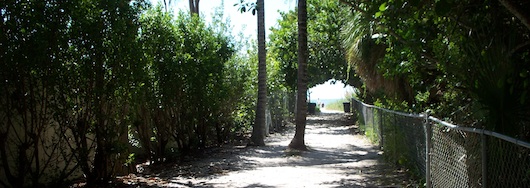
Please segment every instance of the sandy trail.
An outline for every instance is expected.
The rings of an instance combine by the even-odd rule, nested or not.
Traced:
[[[323,113],[316,116],[309,116],[306,131],[306,144],[310,147],[310,151],[304,152],[298,152],[286,151],[286,148],[294,134],[294,130],[291,126],[288,131],[282,134],[276,133],[267,138],[265,147],[239,147],[221,148],[208,154],[206,158],[175,166],[166,166],[157,170],[152,170],[136,176],[132,175],[123,178],[124,183],[134,186],[149,187],[400,187],[408,185],[405,173],[394,168],[384,163],[379,151],[362,136],[355,134],[356,129],[346,115],[339,113]]]

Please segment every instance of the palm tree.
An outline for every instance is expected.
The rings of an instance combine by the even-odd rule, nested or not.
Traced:
[[[257,0],[257,4],[255,3],[244,2],[244,0],[239,1],[241,2],[235,4],[242,13],[247,11],[252,12],[253,16],[257,11],[258,25],[258,99],[257,103],[255,121],[249,145],[264,146],[265,126],[265,113],[267,105],[267,100],[266,69],[266,60],[265,37],[265,32],[264,9],[264,0]]]
[[[306,74],[307,70],[308,50],[307,43],[307,7],[306,0],[298,0],[298,66],[297,89],[297,101],[296,103],[297,109],[295,121],[296,121],[296,129],[295,134],[292,140],[289,145],[289,148],[299,150],[307,150],[304,139],[305,135],[306,120],[307,110],[307,78]]]
[[[190,12],[191,15],[195,14],[199,15],[199,1],[201,0],[189,0]]]
[[[258,97],[256,113],[255,121],[252,133],[251,138],[252,145],[265,146],[264,140],[265,118],[265,112],[267,104],[267,100],[266,69],[266,60],[265,37],[265,32],[264,9],[264,0],[257,0],[257,4],[258,32]]]
[[[189,0],[190,13],[192,17],[193,15],[194,14],[200,15],[199,14],[199,4],[200,0]],[[166,12],[168,11],[168,7],[171,6],[172,0],[163,0],[164,6]]]
[[[165,11],[168,12],[168,8],[171,4],[171,0],[163,0]]]

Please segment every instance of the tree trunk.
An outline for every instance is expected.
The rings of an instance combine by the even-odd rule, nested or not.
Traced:
[[[106,142],[108,138],[105,120],[103,107],[106,100],[104,94],[104,72],[103,53],[98,53],[98,57],[96,57],[95,66],[94,65],[95,78],[94,82],[95,88],[95,95],[93,99],[89,99],[94,101],[95,123],[95,135],[96,149],[94,158],[94,162],[91,174],[87,178],[87,184],[92,186],[104,183],[108,178],[107,174],[108,174],[107,162],[108,164],[107,142]]]
[[[198,17],[199,15],[199,1],[201,0],[189,0],[190,12],[190,13],[192,17],[195,13]]]
[[[298,0],[298,66],[297,89],[297,111],[295,120],[296,122],[296,129],[294,137],[289,145],[289,148],[299,150],[307,150],[304,139],[305,135],[306,120],[307,112],[307,75],[306,77],[307,67],[308,52],[307,41],[307,9],[306,0]]]
[[[530,19],[529,17],[524,10],[524,7],[522,10],[521,8],[517,6],[517,4],[509,0],[499,0],[500,3],[511,13],[516,17],[530,30]]]
[[[165,11],[168,12],[168,7],[170,6],[171,2],[171,0],[163,0]]]
[[[257,0],[258,36],[258,97],[256,113],[255,122],[253,128],[251,139],[251,145],[265,146],[264,139],[265,117],[265,112],[267,99],[266,70],[266,60],[265,37],[265,31],[264,8],[264,0]]]

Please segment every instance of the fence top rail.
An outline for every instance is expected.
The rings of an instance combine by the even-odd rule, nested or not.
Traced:
[[[354,98],[351,99],[354,100],[366,107],[373,108],[387,112],[403,116],[415,118],[424,118],[425,116],[424,114],[420,114],[408,113],[400,112],[383,108],[368,104],[364,103],[361,101]]]
[[[436,122],[443,126],[453,129],[476,133],[479,134],[483,134],[495,137],[515,144],[526,148],[530,149],[530,143],[508,136],[495,132],[478,128],[458,126],[441,120],[435,117],[429,115],[428,119],[432,121]],[[361,104],[366,107],[373,108],[403,116],[417,118],[424,118],[426,114],[413,114],[400,112],[382,108],[372,105],[366,104],[354,98],[351,99]]]
[[[478,128],[466,127],[464,127],[452,124],[431,116],[429,116],[429,120],[439,123],[439,124],[449,128],[454,129],[460,130],[468,132],[472,132],[480,134],[484,134],[498,138],[518,145],[524,147],[529,148],[530,150],[530,143],[508,136],[495,132]]]

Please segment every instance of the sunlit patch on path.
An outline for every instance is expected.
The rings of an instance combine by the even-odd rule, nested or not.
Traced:
[[[180,187],[400,187],[409,185],[405,173],[397,170],[393,167],[384,163],[380,152],[361,135],[356,135],[356,128],[346,115],[341,113],[321,113],[323,114],[308,117],[308,123],[306,131],[306,143],[311,149],[307,152],[294,152],[286,151],[286,148],[294,134],[291,128],[284,134],[276,133],[267,138],[265,147],[225,148],[222,155],[213,155],[195,162],[191,166],[202,172],[187,174],[172,173],[171,170],[178,171],[182,167],[175,167],[150,174],[148,178],[142,177],[128,178],[129,184],[149,186]]]

